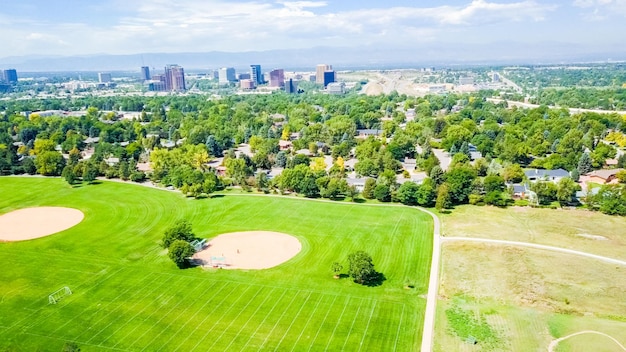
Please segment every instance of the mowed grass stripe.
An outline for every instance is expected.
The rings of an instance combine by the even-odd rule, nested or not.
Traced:
[[[106,296],[100,297],[98,301],[94,302],[90,302],[89,307],[92,310],[84,311],[81,309],[76,309],[74,302],[78,301],[85,300],[85,296],[81,297],[66,297],[66,299],[61,301],[64,305],[59,304],[47,306],[41,310],[50,312],[44,316],[36,320],[36,325],[27,327],[31,330],[42,332],[51,336],[59,335],[63,336],[75,329],[81,333],[85,332],[85,327],[91,329],[93,321],[101,313],[106,315],[108,310],[123,296],[137,287],[129,284],[124,290],[108,290]],[[146,278],[140,282],[149,282],[150,279]],[[75,298],[71,305],[68,303],[71,298]],[[121,273],[119,277],[123,277]],[[110,278],[117,278],[113,276]]]
[[[31,241],[0,244],[0,262],[11,263],[0,275],[0,308],[3,312],[0,327],[15,324],[13,329],[0,329],[0,350],[59,350],[66,339],[77,336],[88,327],[98,336],[83,334],[77,343],[91,338],[87,346],[130,348],[134,350],[191,350],[200,341],[203,348],[238,350],[306,350],[310,348],[336,350],[353,348],[362,341],[362,349],[394,350],[406,351],[418,349],[424,303],[418,294],[425,291],[432,241],[432,219],[416,210],[404,207],[377,207],[347,203],[315,202],[283,197],[248,197],[230,196],[201,200],[187,199],[175,193],[105,181],[100,184],[71,188],[60,179],[0,178],[0,194],[19,188],[23,196],[0,198],[0,213],[28,206],[66,206],[79,209],[85,213],[85,219],[79,225],[55,235]],[[301,240],[303,249],[295,258],[273,269],[254,271],[192,269],[180,271],[172,264],[159,244],[161,233],[178,219],[189,219],[197,236],[209,239],[225,232],[267,230],[292,234]],[[377,269],[388,278],[378,287],[361,287],[349,279],[333,280],[330,268],[333,261],[346,262],[347,255],[353,250],[365,250],[371,254]],[[46,304],[47,294],[67,284],[75,293],[52,308]],[[414,280],[416,290],[403,290],[406,278]],[[168,291],[156,302],[141,298],[141,294],[157,298],[163,291]],[[350,300],[349,307],[337,326],[344,302]],[[102,309],[116,310],[106,317]],[[374,303],[377,309],[368,324]],[[159,280],[168,282],[156,289]],[[128,292],[115,299],[122,289]],[[46,337],[27,335],[29,331]]]
[[[160,323],[163,319],[168,318],[171,313],[182,303],[187,301],[187,299],[198,292],[202,292],[206,287],[206,283],[195,281],[196,286],[192,289],[184,291],[184,295],[173,294],[166,304],[160,303],[161,306],[168,305],[172,306],[167,312],[163,312],[161,307],[154,308],[149,316],[144,318],[144,322],[144,323],[133,323],[133,320],[137,318],[145,309],[136,313],[131,319],[124,324],[119,326],[118,330],[114,331],[110,336],[114,335],[118,331],[125,328],[127,332],[119,341],[123,341],[128,338],[133,340],[133,344],[129,345],[130,350],[138,342],[142,341],[143,337],[155,328],[161,329]],[[146,321],[156,314],[160,318],[153,324],[148,324],[148,327],[143,329],[143,333],[137,337],[134,331],[142,331],[141,327],[145,326],[145,320]],[[156,337],[168,330],[164,328],[162,332],[157,332],[152,335],[148,335],[148,341],[138,346],[145,346]],[[106,343],[105,339],[102,344]],[[132,330],[130,326],[134,326]]]
[[[240,322],[247,318],[248,322],[259,309],[253,309],[255,305],[262,306],[266,299],[268,294],[275,289],[263,288],[254,291],[254,297],[247,299],[246,305],[242,307],[239,312],[234,311],[233,316],[227,317],[224,322],[231,321],[226,327],[222,328],[218,335],[211,337],[212,341],[210,345],[208,343],[202,346],[207,348],[207,350],[213,350],[213,346],[222,346],[231,344],[233,342],[233,338],[238,335],[244,327],[236,326],[232,325]],[[223,337],[226,341],[220,341]],[[223,350],[227,350],[227,348],[222,348]],[[228,337],[224,336],[229,333]],[[260,302],[257,302],[257,298]]]
[[[253,287],[249,286],[242,291],[238,298],[229,304],[227,309],[221,314],[219,319],[215,322],[213,324],[210,329],[208,329],[200,339],[198,339],[196,343],[189,351],[192,351],[199,347],[202,343],[217,326],[220,326],[220,324],[226,315],[234,308],[237,310],[241,308],[240,302],[242,298],[246,297],[246,293]]]
[[[197,330],[212,314],[214,312],[217,305],[214,299],[217,301],[222,293],[228,293],[228,290],[224,291],[224,289],[232,289],[232,286],[238,287],[240,284],[217,282],[210,287],[214,288],[216,284],[220,288],[215,290],[208,300],[203,297],[199,297],[191,306],[180,312],[179,319],[172,321],[180,323],[180,319],[184,320],[184,324],[181,324],[180,328],[173,333],[171,335],[164,343],[158,343],[159,339],[157,338],[153,343],[161,347],[156,350],[159,351],[171,351],[180,346],[180,342],[177,342],[175,338],[183,331],[193,330],[189,336],[193,336]],[[214,305],[212,309],[208,311],[203,310],[208,306]],[[163,339],[163,334],[158,337]],[[197,305],[201,304],[199,307]]]

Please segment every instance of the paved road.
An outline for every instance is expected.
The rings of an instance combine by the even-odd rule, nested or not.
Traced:
[[[612,264],[626,266],[626,261],[611,258],[580,251],[551,246],[532,243],[501,240],[477,238],[463,237],[443,237],[441,240],[445,242],[450,241],[460,241],[475,242],[519,246],[546,250],[575,255],[582,256],[606,262]]]

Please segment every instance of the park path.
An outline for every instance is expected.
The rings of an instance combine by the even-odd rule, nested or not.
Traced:
[[[626,266],[626,261],[602,256],[580,251],[551,246],[532,243],[524,242],[478,238],[462,237],[442,237],[442,241],[446,242],[449,241],[462,241],[486,243],[505,245],[509,245],[533,248],[575,255],[582,256],[606,262],[612,264]]]
[[[622,350],[626,351],[626,347],[619,342],[618,340],[611,336],[601,332],[590,330],[585,330],[562,337],[555,340],[551,341],[548,347],[548,352],[554,352],[558,344],[562,341],[578,335],[587,334],[595,334],[603,336],[608,338],[616,343]]]

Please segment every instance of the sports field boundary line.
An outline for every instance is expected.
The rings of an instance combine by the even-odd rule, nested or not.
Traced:
[[[204,307],[211,302],[211,300],[215,297],[217,293],[221,292],[221,291],[225,285],[224,285],[219,289],[214,292],[210,299],[205,299],[205,303],[199,308],[195,312],[190,318],[186,319],[184,324],[180,326],[178,330],[173,334],[170,337],[165,343],[162,343],[162,346],[156,351],[159,351],[167,345],[179,332],[183,330],[196,315],[201,312]],[[218,281],[213,281],[211,286],[205,290],[205,292],[209,290],[215,286]],[[176,319],[177,321],[183,313],[182,311]],[[171,322],[165,329],[169,328],[173,322]],[[149,346],[149,344],[142,349],[142,351]]]
[[[282,313],[280,317],[276,320],[276,322],[265,338],[261,345],[258,349],[261,350],[267,342],[273,332],[285,315],[287,311],[291,306],[300,292],[296,292],[296,293],[292,298],[289,304],[284,308]]]
[[[318,309],[320,304],[322,301],[324,297],[324,295],[320,295],[320,299],[319,299],[310,315],[305,324],[302,328],[300,333],[297,339],[292,347],[290,351],[293,351],[297,345],[297,344],[301,338],[304,333],[304,332],[310,323],[312,317],[314,316]]]
[[[163,282],[158,285],[154,287],[146,293],[141,290],[141,297],[131,306],[134,307],[145,299],[151,296],[154,292],[158,292],[159,290],[166,282]],[[104,331],[111,325],[116,321],[114,320],[98,331],[97,333],[93,334],[87,342],[89,342],[95,337],[102,333]],[[120,306],[117,306],[98,319],[98,321],[94,324],[98,323],[113,313],[118,311]],[[161,296],[167,292],[163,292],[157,298]],[[142,312],[147,307],[145,307],[139,312]]]
[[[366,335],[370,325],[373,314],[376,308],[377,302],[374,302],[374,304],[370,313],[370,315],[364,331],[363,334],[362,338],[359,345],[359,350],[357,351],[360,351],[363,345],[363,343],[365,340]]]
[[[223,328],[221,333],[217,338],[213,339],[213,343],[209,346],[208,350],[211,351],[213,347],[218,340],[222,338],[228,329],[232,326],[234,322],[238,320],[242,313],[246,311],[246,310],[254,300],[258,297],[261,292],[261,290],[257,290],[253,297],[250,298],[246,304],[239,312],[235,318],[231,320],[230,324],[225,328],[224,329]]]
[[[536,249],[545,250],[567,254],[581,256],[605,262],[611,264],[626,266],[626,261],[603,256],[581,251],[546,245],[524,242],[480,238],[464,237],[442,237],[442,242],[474,242],[492,244],[526,247]]]
[[[280,345],[284,339],[286,337],[293,326],[294,323],[298,318],[303,308],[304,308],[311,297],[312,293],[309,293],[306,299],[300,307],[298,311],[292,320],[290,324],[274,349],[274,351],[277,351]]]
[[[357,310],[354,314],[350,328],[348,331],[345,339],[341,349],[342,351],[345,350],[345,347],[347,343],[352,332],[354,326],[356,322],[361,309],[363,305],[363,301],[361,301]]]
[[[212,313],[216,311],[217,307],[221,306],[223,302],[223,300],[217,304],[213,306],[210,313],[206,314],[206,315],[201,321],[187,336],[183,341],[178,344],[174,350],[174,352],[179,349],[181,345],[187,341],[197,330],[211,315]],[[218,293],[223,291],[222,290],[226,287],[231,283],[227,283],[221,287],[220,288],[213,297]],[[241,284],[237,284],[236,288],[238,286]]]
[[[207,336],[209,336],[209,333],[213,331],[219,324],[223,319],[229,311],[230,312],[233,308],[233,307],[237,305],[236,303],[240,301],[250,289],[250,287],[247,287],[241,294],[237,299],[232,302],[226,311],[223,312],[220,317],[203,336],[197,342],[192,348],[187,351],[190,352],[194,351]]]
[[[70,319],[62,325],[56,328],[52,333],[55,334],[68,324],[78,317],[73,317],[75,318]],[[119,300],[120,296],[121,297],[127,292],[133,288],[131,287],[127,287],[124,291],[120,292],[112,301],[114,302]],[[106,308],[106,305],[102,306],[102,307],[91,314],[92,317],[101,312],[102,312],[102,310]],[[74,338],[79,338],[82,334],[86,332],[88,330],[84,330]],[[143,282],[148,278],[152,275],[147,275],[140,281]],[[110,313],[110,312],[105,315],[106,318]],[[95,305],[96,303],[95,301],[91,306]],[[98,321],[98,322],[102,320],[102,316]],[[142,291],[139,292],[143,292],[143,289]],[[146,280],[149,281],[151,280]]]
[[[264,300],[259,304],[255,310],[250,316],[247,320],[240,328],[236,335],[232,338],[230,342],[223,350],[228,351],[230,347],[236,339],[246,327],[252,319],[259,311],[263,306],[268,299],[272,296],[272,294],[275,290],[276,289],[271,289],[270,294],[266,295]]]
[[[118,351],[127,352],[131,352],[128,350],[122,349],[109,347],[105,346],[100,346],[80,341],[72,341],[80,345],[84,345],[101,348]],[[61,341],[67,341],[67,339],[58,337],[41,334],[30,332],[23,332],[24,334],[46,338]]]
[[[160,319],[149,328],[144,331],[143,334],[137,337],[132,338],[136,340],[128,347],[132,349],[132,348],[136,342],[155,327],[165,318],[177,307],[183,302],[183,299],[179,299],[177,303],[166,313],[161,315]],[[191,296],[195,293],[198,288],[202,288],[204,282],[200,281],[196,286],[189,290],[187,290],[187,294],[184,296],[186,300],[186,298]],[[118,330],[129,324],[131,322],[141,313],[147,308],[147,306],[126,322],[118,328]],[[126,339],[138,326],[137,324],[133,329],[120,340],[120,342]],[[155,313],[159,312],[159,309],[155,309],[148,317],[152,317]],[[155,336],[155,338],[161,335],[163,333],[161,332]],[[144,321],[148,318],[145,318],[144,320]]]
[[[548,347],[548,352],[553,352],[556,348],[560,342],[579,335],[588,334],[593,334],[602,336],[607,338],[611,340],[617,344],[623,351],[626,351],[626,347],[615,338],[605,333],[593,330],[583,330],[585,331],[580,331],[551,341]]]
[[[287,291],[284,291],[281,296],[277,299],[271,310],[269,311],[261,322],[250,336],[246,343],[242,348],[240,351],[244,351],[246,347],[247,347],[249,343],[254,337],[260,328],[265,322],[266,321],[268,316],[270,316],[278,304],[282,299]]]
[[[336,322],[330,337],[327,342],[324,351],[327,351],[334,337],[336,330],[340,323],[347,308],[351,298],[347,298],[349,299],[344,303],[344,307],[339,317]]]

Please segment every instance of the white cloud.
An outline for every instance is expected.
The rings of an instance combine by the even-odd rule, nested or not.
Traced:
[[[584,9],[583,16],[585,19],[595,21],[604,20],[614,15],[622,16],[626,16],[626,0],[574,0],[573,6]]]
[[[530,0],[503,3],[484,0],[474,0],[464,6],[396,7],[334,11],[329,1],[297,1],[279,0],[272,2],[257,0],[238,2],[223,0],[135,0],[131,1],[110,0],[111,12],[122,12],[126,14],[112,22],[111,26],[79,24],[66,25],[53,22],[30,24],[32,28],[24,29],[11,25],[0,28],[0,35],[3,39],[11,31],[11,36],[4,48],[14,46],[24,52],[45,51],[68,54],[106,52],[115,53],[201,51],[223,50],[228,51],[262,50],[319,46],[350,46],[368,44],[400,45],[435,40],[456,28],[473,29],[486,25],[506,25],[512,22],[534,22],[544,20],[557,7]],[[57,45],[41,43],[37,46],[21,43],[19,39],[27,39],[30,33],[46,33],[67,43],[61,48]],[[11,55],[4,50],[0,47],[0,57]],[[575,0],[600,2],[609,0]]]

